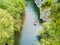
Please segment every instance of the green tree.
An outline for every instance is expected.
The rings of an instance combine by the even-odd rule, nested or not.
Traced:
[[[13,17],[15,19],[15,23],[14,24],[15,30],[20,30],[20,21],[21,23],[20,17],[20,13],[22,13],[25,7],[25,0],[0,0],[0,8],[1,8],[8,11]],[[18,26],[18,27],[17,28],[17,26]]]
[[[10,43],[10,39],[13,39],[13,36],[14,34],[13,33],[14,33],[14,20],[13,17],[6,10],[0,9],[0,45],[6,45],[6,42],[7,44],[10,45],[10,44],[7,43]],[[11,43],[11,45],[14,45]],[[12,42],[13,40],[11,40]],[[9,42],[8,41],[9,41]]]
[[[25,7],[25,0],[0,0],[0,45],[13,45],[14,43],[14,32],[16,31],[20,32],[21,24],[22,20],[21,19],[20,13],[22,13]]]
[[[44,22],[42,25],[42,27],[40,33],[41,38],[40,45],[60,45],[60,38],[59,40],[60,36],[60,3],[54,3],[53,7],[52,5],[51,8],[50,14],[51,13],[49,16],[49,19],[53,19],[48,22]]]

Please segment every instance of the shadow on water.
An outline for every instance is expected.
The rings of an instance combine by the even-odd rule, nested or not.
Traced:
[[[21,39],[21,34],[22,30],[23,26],[22,28],[24,21],[25,17],[25,13],[24,10],[21,14],[20,12],[20,18],[21,16],[20,20],[22,20],[21,23],[20,27],[21,25],[20,30],[21,31],[15,31],[14,34],[14,45],[20,45],[19,42],[20,37]],[[6,43],[6,45],[7,45],[7,44]]]
[[[40,9],[39,9],[34,1],[35,0],[26,0],[26,2],[31,2],[32,6],[33,7],[36,14],[37,14],[37,18],[40,24],[44,22],[41,18],[40,20]]]

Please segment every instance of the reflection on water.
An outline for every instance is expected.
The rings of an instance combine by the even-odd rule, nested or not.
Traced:
[[[32,8],[32,6],[30,2],[28,2],[28,4],[25,10],[25,13],[27,13],[25,14],[26,15],[26,18],[23,26],[23,29],[22,29],[21,39],[20,39],[20,43],[21,45],[37,45],[38,40],[37,40],[37,37],[36,37],[38,35],[38,31],[41,26],[39,25],[39,22],[38,23],[37,14],[34,12],[34,9]],[[36,25],[34,25],[34,22]],[[37,21],[36,20],[37,20]],[[36,22],[35,22],[36,21]]]

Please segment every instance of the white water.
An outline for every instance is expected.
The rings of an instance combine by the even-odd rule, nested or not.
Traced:
[[[21,37],[20,44],[23,45],[37,45],[38,41],[36,37],[38,34],[38,30],[39,30],[41,26],[40,26],[37,18],[37,14],[35,13],[33,8],[30,2],[29,2],[25,10],[26,15],[25,13],[26,17],[23,27]],[[37,21],[37,25],[35,27],[34,23],[36,19]]]

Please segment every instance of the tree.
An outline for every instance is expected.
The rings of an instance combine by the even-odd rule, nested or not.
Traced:
[[[53,19],[48,21],[50,22],[45,22],[42,24],[42,28],[40,32],[40,36],[42,37],[40,43],[40,45],[60,45],[60,38],[59,40],[60,36],[60,20],[59,22],[60,18],[60,3],[54,3],[53,7],[52,5],[51,7],[50,16],[49,14],[49,19]]]
[[[0,9],[0,45],[5,45],[7,43],[8,45],[10,45],[9,43],[10,43],[10,41],[13,41],[12,39],[13,39],[13,33],[14,33],[14,20],[13,17],[6,10]],[[10,44],[13,45],[13,43]],[[10,40],[11,39],[11,40]]]

